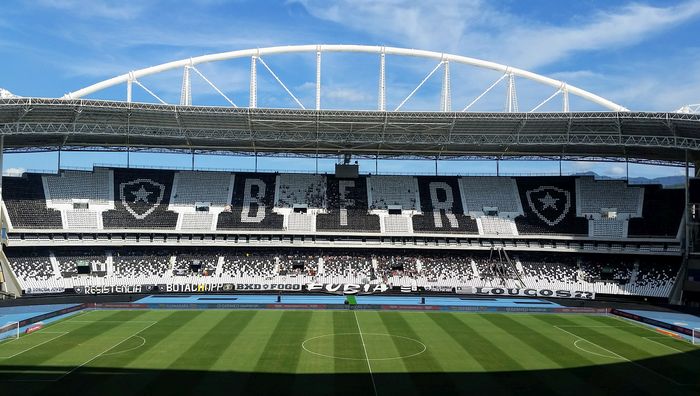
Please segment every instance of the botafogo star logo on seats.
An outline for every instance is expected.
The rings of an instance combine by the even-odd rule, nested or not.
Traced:
[[[121,201],[127,211],[139,220],[143,220],[159,207],[163,198],[165,190],[165,186],[150,179],[143,179],[141,178],[120,184],[120,190],[119,192]]]
[[[541,186],[537,188],[526,192],[527,203],[534,214],[541,220],[550,226],[555,226],[563,220],[569,212],[571,208],[571,202],[570,193],[563,189],[553,186]]]

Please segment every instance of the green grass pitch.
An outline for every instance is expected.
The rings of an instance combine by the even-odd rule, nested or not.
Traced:
[[[254,394],[307,395],[318,394],[381,395],[488,394],[502,395],[545,394],[576,395],[608,394],[617,395],[700,395],[700,348],[659,334],[652,330],[614,317],[584,315],[344,311],[186,311],[92,311],[63,320],[15,340],[0,342],[0,395],[119,395]]]

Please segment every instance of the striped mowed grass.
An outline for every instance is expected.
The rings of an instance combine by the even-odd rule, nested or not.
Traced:
[[[700,394],[700,348],[660,334],[646,327],[613,317],[582,315],[364,311],[311,311],[155,310],[121,311],[91,311],[51,324],[38,332],[0,343],[0,394],[102,394],[111,395],[248,394],[321,395],[334,394],[363,395],[504,394],[619,395]]]

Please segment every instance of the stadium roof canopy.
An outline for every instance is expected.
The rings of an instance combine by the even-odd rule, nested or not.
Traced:
[[[526,157],[624,159],[634,161],[683,164],[687,157],[700,159],[700,115],[679,113],[617,112],[515,113],[346,111],[183,106],[133,103],[115,101],[14,98],[0,100],[0,130],[6,152],[47,150],[102,149],[106,150],[145,149],[177,150],[241,154],[285,154],[315,156],[332,156],[350,154],[359,157],[440,158],[444,159],[477,157],[498,158]]]
[[[10,97],[0,98],[0,134],[7,152],[47,150],[153,150],[268,155],[334,156],[348,154],[358,157],[379,158],[542,158],[620,160],[683,165],[686,159],[700,158],[700,116],[689,109],[676,113],[651,113],[631,112],[623,106],[573,85],[525,70],[484,60],[439,52],[380,46],[346,45],[298,45],[239,50],[187,58],[128,72],[66,94],[60,100]],[[321,58],[328,53],[368,54],[378,58],[377,78],[378,100],[376,110],[360,111],[324,109]],[[278,55],[304,53],[315,56],[315,106],[309,111],[264,59]],[[198,68],[201,64],[229,61],[235,59],[251,59],[247,107],[239,107]],[[387,109],[386,90],[391,81],[385,77],[386,63],[417,57],[435,65],[421,82],[391,111]],[[474,98],[452,98],[451,66],[461,65],[498,73],[499,77]],[[258,108],[258,70],[270,74],[292,100],[297,109]],[[182,69],[179,104],[169,104],[145,85],[143,78]],[[433,75],[442,75],[438,111],[403,111],[404,107]],[[191,78],[196,74],[231,106],[222,107],[193,105]],[[522,112],[516,91],[516,78],[544,88],[547,97],[526,112]],[[506,86],[504,112],[473,112],[474,105],[500,84]],[[125,101],[84,99],[118,86],[125,86]],[[570,95],[605,111],[571,112]],[[132,94],[135,85],[158,103],[134,103]],[[556,99],[561,99],[561,112],[540,112],[555,105]],[[456,99],[467,105],[458,112],[451,110]],[[298,68],[290,67],[291,73],[298,73]]]

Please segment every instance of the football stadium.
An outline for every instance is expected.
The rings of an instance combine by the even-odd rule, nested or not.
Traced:
[[[700,258],[697,254],[700,195],[700,116],[695,105],[672,112],[637,112],[580,87],[527,70],[457,54],[383,46],[321,44],[257,48],[197,56],[134,70],[54,98],[19,97],[6,92],[0,100],[0,169],[5,155],[59,152],[57,172],[29,171],[0,177],[2,240],[0,259],[0,390],[3,395],[86,394],[318,394],[389,395],[438,394],[685,395],[700,394]],[[323,59],[348,52],[371,58],[376,71],[377,107],[369,110],[324,108]],[[671,186],[561,172],[557,174],[503,174],[497,165],[511,160],[584,161],[660,165],[683,169],[682,183]],[[191,168],[97,164],[85,170],[60,166],[60,154],[113,151],[124,155],[191,154]],[[316,73],[313,106],[297,98],[272,61],[278,55],[306,56]],[[403,59],[419,59],[431,65],[402,101],[388,105],[388,66]],[[204,71],[207,64],[234,60],[245,63],[249,97],[235,101]],[[452,97],[453,72],[463,66],[495,74],[474,98]],[[254,157],[255,169],[206,170],[195,167],[195,156],[215,155]],[[332,170],[258,169],[258,161],[270,158],[334,161]],[[437,171],[447,161],[494,160],[496,175]],[[266,77],[295,107],[277,108],[258,106],[258,83]],[[440,107],[429,112],[403,109],[423,88],[437,80]],[[180,103],[167,103],[148,83],[150,77],[176,73]],[[379,171],[379,160],[435,162],[435,173]],[[226,105],[193,104],[194,86],[204,87],[222,98]],[[518,98],[529,83],[549,92],[527,110]],[[476,112],[480,99],[498,94],[500,109]],[[116,100],[104,93],[119,91],[124,98]],[[577,103],[594,110],[575,111]]]

